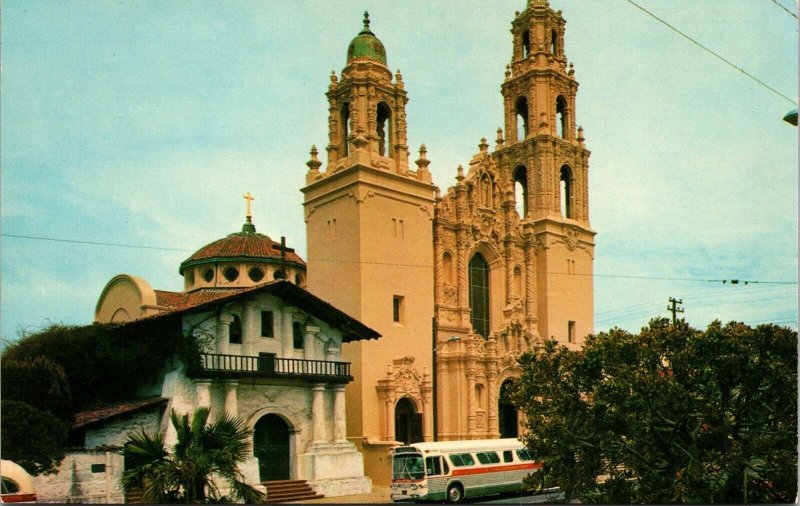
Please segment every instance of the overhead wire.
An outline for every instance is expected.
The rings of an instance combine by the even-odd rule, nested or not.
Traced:
[[[677,28],[648,10],[638,4],[632,0],[625,0],[629,3],[666,26],[699,47],[717,58],[749,78],[755,81],[765,88],[796,106],[798,101],[785,95],[755,76],[746,71],[719,54]]]
[[[797,14],[791,11],[781,4],[776,0],[771,0],[775,5],[782,9],[790,15],[794,17],[795,19],[799,19],[798,18]]]

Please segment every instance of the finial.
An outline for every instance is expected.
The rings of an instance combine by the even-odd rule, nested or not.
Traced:
[[[253,202],[254,198],[248,191],[243,197],[246,201],[246,221],[249,223],[253,222],[252,221],[251,202],[252,200]]]
[[[419,151],[420,157],[415,163],[419,168],[419,170],[427,170],[427,168],[430,163],[426,156],[427,150],[424,142],[420,147]]]
[[[368,11],[365,11],[364,14],[363,25],[364,23],[364,29],[369,29],[370,22],[369,17]]]
[[[569,65],[569,69],[568,73],[571,77],[574,73],[574,66],[572,62],[570,62]]]
[[[332,87],[338,84],[338,78],[334,69],[333,71],[332,69],[330,79]]]
[[[310,151],[311,158],[306,164],[309,168],[311,173],[319,173],[319,167],[323,164],[319,160],[317,156],[318,155],[318,151],[315,145],[312,145]]]
[[[488,148],[488,144],[486,138],[484,137],[485,138],[481,138],[481,140],[478,146],[480,150],[480,152],[486,152]]]
[[[511,69],[511,65],[509,64],[506,65],[505,75],[505,79],[508,80],[511,78],[511,73],[512,75]]]
[[[496,145],[497,143],[496,149],[498,149],[502,147],[504,143],[503,132],[502,128],[498,126],[497,132]]]
[[[460,183],[464,178],[464,172],[463,167],[460,163],[457,168],[457,173],[456,180]]]
[[[579,146],[583,146],[584,144],[585,139],[583,135],[583,130],[582,126],[578,126],[577,132],[578,134],[577,139]]]
[[[396,84],[394,85],[398,88],[403,89],[404,85],[402,75],[400,70],[399,68],[396,72],[395,77]]]

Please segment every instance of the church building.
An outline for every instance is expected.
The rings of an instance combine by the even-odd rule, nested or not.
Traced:
[[[362,31],[349,44],[345,69],[331,75],[329,87],[327,164],[320,161],[313,145],[303,192],[307,231],[308,289],[381,333],[382,339],[344,344],[342,354],[352,364],[355,380],[347,387],[348,437],[362,452],[373,482],[388,483],[388,452],[397,442],[512,437],[519,435],[520,418],[504,391],[520,373],[517,358],[551,338],[573,349],[581,346],[583,337],[593,332],[593,293],[592,276],[595,232],[590,228],[588,204],[588,152],[576,114],[577,80],[564,52],[565,20],[543,0],[528,0],[525,10],[516,14],[511,31],[510,63],[500,80],[504,107],[503,128],[498,129],[494,149],[482,138],[465,171],[460,165],[455,172],[456,184],[443,193],[432,183],[426,146],[422,145],[413,168],[410,163],[405,107],[409,99],[401,73],[389,71],[385,47],[373,32],[366,14]]]

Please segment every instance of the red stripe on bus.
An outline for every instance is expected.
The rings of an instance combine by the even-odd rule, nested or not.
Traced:
[[[521,464],[501,466],[484,467],[465,469],[454,469],[452,472],[452,476],[458,476],[489,473],[529,469],[540,469],[543,465],[536,463],[530,464]]]

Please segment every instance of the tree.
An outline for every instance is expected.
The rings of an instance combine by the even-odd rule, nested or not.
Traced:
[[[769,324],[752,328],[740,323],[712,323],[704,332],[690,328],[683,320],[674,325],[665,319],[654,319],[638,336],[616,329],[588,337],[582,351],[570,351],[550,340],[541,353],[524,355],[520,360],[523,372],[513,398],[527,416],[527,443],[544,465],[549,478],[560,485],[567,501],[629,503],[699,503],[792,502],[797,494],[797,332]]]
[[[2,399],[23,402],[42,411],[48,411],[68,423],[72,418],[71,394],[68,381],[62,367],[43,356],[37,356],[16,360],[4,360],[0,372],[2,388]]]
[[[170,418],[177,435],[177,443],[167,450],[162,431],[152,434],[143,430],[129,435],[123,450],[127,470],[122,473],[121,484],[126,493],[140,488],[144,503],[173,503],[177,502],[194,503],[237,500],[252,503],[264,502],[265,495],[244,482],[244,477],[236,466],[250,455],[252,431],[248,430],[241,419],[227,415],[212,423],[208,423],[209,408],[197,408],[190,418],[188,414],[179,415],[173,409],[170,413]],[[228,485],[230,497],[221,497],[217,482],[217,478]]]
[[[11,400],[3,400],[0,406],[2,413],[2,431],[0,431],[0,445],[4,459],[11,460],[22,466],[25,470],[34,475],[55,473],[64,457],[64,443],[67,437],[68,427],[65,422],[48,412],[37,409],[25,403]]]

